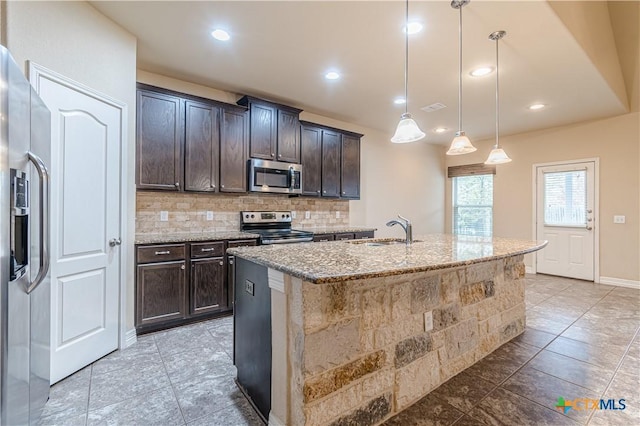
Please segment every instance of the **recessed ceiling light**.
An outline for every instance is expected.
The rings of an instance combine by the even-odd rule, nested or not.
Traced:
[[[415,34],[420,32],[423,28],[422,24],[418,22],[409,22],[404,28],[403,26],[403,31],[407,31],[409,35]]]
[[[537,110],[545,108],[546,106],[545,104],[537,103],[535,104],[533,104],[528,107],[529,110]]]
[[[332,71],[331,72],[327,72],[325,75],[325,78],[329,80],[335,80],[340,78],[340,74],[338,72]]]
[[[406,101],[403,97],[399,97],[393,100],[394,104],[398,105],[402,105],[406,103]]]
[[[211,35],[217,40],[222,41],[227,41],[231,38],[228,32],[222,29],[217,29],[213,31],[212,31]]]
[[[489,74],[493,71],[493,67],[481,67],[475,69],[470,72],[470,75],[474,77],[479,77],[484,76]]]
[[[439,133],[443,133],[447,131],[448,129],[449,128],[439,127],[434,129],[434,132]]]

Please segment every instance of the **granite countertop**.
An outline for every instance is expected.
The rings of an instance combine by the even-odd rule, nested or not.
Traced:
[[[319,234],[348,233],[361,232],[376,231],[378,228],[368,227],[363,227],[343,225],[339,226],[315,227],[293,227],[296,229],[311,232],[316,235]]]
[[[406,274],[468,265],[533,252],[546,246],[548,242],[490,237],[456,236],[448,234],[432,234],[414,238],[418,241],[408,247],[404,244],[384,245],[369,245],[378,241],[388,241],[392,239],[380,239],[362,240],[355,242],[341,241],[307,244],[274,245],[228,249],[228,252],[237,256],[313,283],[323,283]]]
[[[226,240],[251,239],[255,239],[259,238],[259,235],[251,233],[234,231],[223,231],[219,232],[180,233],[166,234],[161,233],[151,234],[147,233],[143,234],[136,234],[135,240],[135,244],[149,244],[172,243],[203,241]]]

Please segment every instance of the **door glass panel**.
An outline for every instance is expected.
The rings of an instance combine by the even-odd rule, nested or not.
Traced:
[[[574,171],[550,172],[544,173],[544,225],[549,226],[585,227],[587,223],[586,218],[586,170],[576,170]]]

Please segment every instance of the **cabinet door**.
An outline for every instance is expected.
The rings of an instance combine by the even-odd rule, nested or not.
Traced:
[[[190,191],[216,192],[218,170],[218,157],[220,136],[219,125],[220,109],[216,107],[191,101],[185,101],[185,190]]]
[[[220,159],[220,192],[247,192],[247,154],[246,150],[247,140],[247,118],[244,111],[240,111],[223,108],[221,122]]]
[[[349,135],[343,135],[342,139],[341,150],[341,197],[345,198],[360,199],[360,139]]]
[[[277,134],[277,110],[273,107],[258,103],[250,103],[250,157],[271,160],[276,160]]]
[[[299,113],[285,110],[278,110],[278,138],[277,157],[278,161],[294,163],[300,163],[300,132]]]
[[[136,159],[136,180],[137,188],[142,189],[166,190],[179,191],[182,185],[182,144],[183,126],[181,102],[180,98],[145,90],[138,90],[137,95]]]
[[[301,126],[301,153],[302,175],[302,194],[310,196],[320,196],[321,192],[321,174],[322,170],[321,166],[322,148],[322,130],[316,127],[306,126]]]
[[[222,310],[227,308],[227,290],[225,284],[226,278],[224,257],[214,257],[216,258],[191,259],[191,292],[190,313],[191,315],[207,313]]]
[[[143,326],[186,317],[186,303],[185,280],[186,274],[185,261],[175,261],[173,262],[152,263],[137,266],[136,296],[136,326]]]
[[[340,134],[334,131],[322,130],[322,197],[339,197],[340,193]]]

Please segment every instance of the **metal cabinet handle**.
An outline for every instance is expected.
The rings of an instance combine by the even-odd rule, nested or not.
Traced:
[[[275,153],[271,153],[271,157],[275,157]]]
[[[40,157],[29,151],[27,154],[28,158],[34,165],[39,176],[39,201],[40,227],[39,232],[40,250],[39,269],[37,275],[28,285],[25,292],[28,294],[35,290],[44,279],[48,273],[50,262],[49,254],[50,248],[50,234],[49,211],[50,195],[49,174],[45,164]]]
[[[222,266],[224,265],[224,262],[223,261],[219,261],[219,265]]]
[[[212,183],[211,188],[215,188],[216,186],[217,185],[213,184]]]
[[[168,250],[166,251],[155,251],[155,255],[168,255],[172,253]]]
[[[109,241],[109,246],[114,247],[118,245],[121,245],[121,239],[119,238],[114,238]]]
[[[233,265],[234,264],[234,260],[230,259],[229,262],[230,265]]]
[[[181,270],[185,270],[185,266],[183,263],[181,266]]]
[[[173,185],[177,188],[181,187],[180,186],[180,183],[178,182],[177,182]]]
[[[347,193],[344,191],[341,193],[344,195]]]
[[[225,185],[221,185],[221,188],[225,188]]]
[[[326,194],[326,192],[328,191],[324,190],[323,193]]]
[[[215,250],[215,248],[201,248],[201,252],[210,252]]]
[[[320,190],[315,191],[319,194],[320,194]]]

